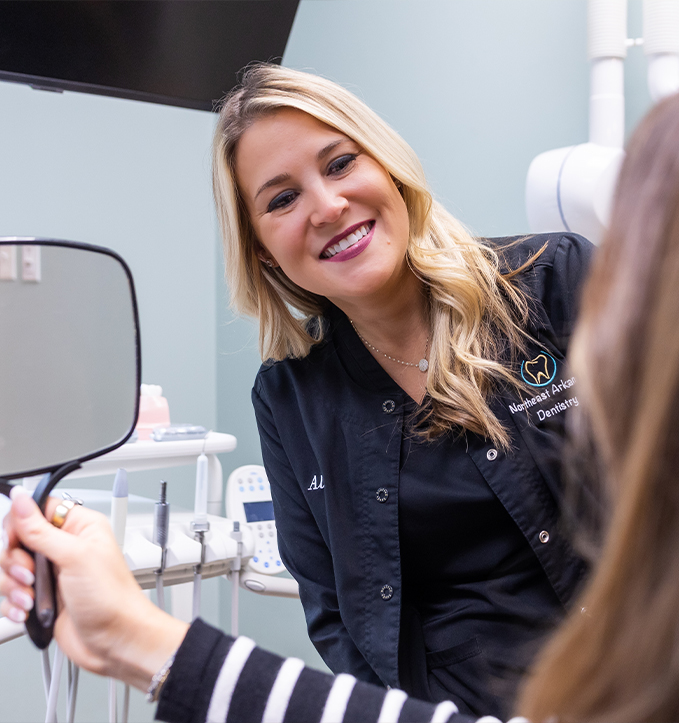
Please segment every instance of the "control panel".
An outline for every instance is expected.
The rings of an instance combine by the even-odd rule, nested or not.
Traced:
[[[271,575],[283,572],[285,568],[280,558],[277,541],[277,534],[270,488],[264,467],[257,465],[245,465],[233,471],[227,480],[226,499],[226,514],[229,519],[240,521],[241,525],[247,525],[253,534],[255,550],[253,556],[248,563],[247,567],[259,573]]]

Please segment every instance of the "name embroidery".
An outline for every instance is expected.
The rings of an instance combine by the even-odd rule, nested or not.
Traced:
[[[547,409],[541,408],[530,411],[537,412],[538,421],[544,421],[545,418],[551,417],[565,411],[569,408],[575,406],[579,406],[579,402],[576,396],[559,400],[552,397],[562,393],[574,386],[576,382],[576,378],[574,376],[565,380],[560,378],[559,383],[553,382],[551,386],[551,390],[545,388],[534,397],[522,399],[520,403],[515,403],[509,404],[509,409],[512,414],[528,411],[535,406],[541,407],[545,401],[553,405]]]
[[[315,490],[324,489],[325,486],[323,480],[323,475],[319,475],[320,480],[317,479],[317,475],[314,475],[311,484],[307,489],[310,491]]]

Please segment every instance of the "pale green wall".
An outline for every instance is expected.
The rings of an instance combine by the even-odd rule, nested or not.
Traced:
[[[136,278],[140,299],[145,381],[164,385],[175,421],[195,421],[238,436],[237,451],[221,457],[226,475],[237,465],[261,461],[249,394],[258,365],[256,328],[251,322],[234,319],[227,309],[209,189],[209,147],[213,118],[210,114],[92,96],[44,93],[0,82],[0,234],[47,234],[108,245],[126,257]],[[541,151],[587,140],[588,68],[586,58],[586,0],[302,0],[284,57],[286,66],[314,70],[349,86],[399,130],[421,156],[436,196],[476,232],[488,235],[527,232],[523,198],[525,175],[530,160]],[[301,611],[295,601],[267,599],[243,593],[241,597],[241,631],[271,649],[315,663],[319,660],[306,638]],[[45,713],[37,683],[38,659],[20,640],[0,649],[0,723],[38,720]],[[642,49],[633,47],[626,64],[628,124],[631,128],[648,105]],[[106,687],[101,684],[80,702],[78,721],[106,720]],[[172,501],[190,506],[190,471],[168,471]],[[630,0],[629,33],[641,35],[641,0]],[[155,496],[158,474],[139,476],[135,492]],[[149,720],[152,713],[137,696],[132,720]],[[228,583],[222,583],[221,622],[228,627]]]

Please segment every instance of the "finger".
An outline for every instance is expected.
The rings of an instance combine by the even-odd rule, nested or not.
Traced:
[[[21,605],[23,604],[19,600],[25,600],[25,596],[30,597],[32,600],[34,596],[33,589],[29,586],[23,585],[10,576],[4,573],[0,573],[0,595],[12,600],[13,603],[16,597],[16,604]],[[20,595],[16,595],[15,592],[23,593]],[[13,593],[14,594],[14,598],[12,598]]]
[[[0,557],[0,567],[9,573],[12,566],[17,565],[31,572],[34,572],[34,562],[32,556],[25,550],[16,546],[15,548],[5,551],[4,551]],[[18,580],[23,582],[23,579]]]
[[[34,562],[32,557],[23,549],[16,548],[3,554],[0,560],[0,567],[8,577],[12,578],[19,584],[26,586],[32,585],[34,581]]]
[[[26,621],[28,615],[26,611],[20,607],[17,606],[10,603],[9,599],[5,599],[0,606],[0,612],[3,616],[16,623],[22,623]]]
[[[102,522],[108,518],[101,513],[76,504],[67,514],[60,530],[74,535],[78,535],[86,528],[92,526],[103,529],[110,529],[110,523],[102,526]],[[51,522],[54,516],[57,506],[64,501],[55,497],[49,497],[45,507],[44,516],[47,521]]]
[[[33,499],[23,495],[17,495],[14,500],[10,512],[16,532],[22,543],[35,552],[41,553],[51,560],[58,562],[60,558],[73,552],[74,548],[74,537],[56,528],[48,522]],[[47,506],[54,508],[58,505],[58,500],[53,500],[53,505]]]
[[[18,544],[18,539],[11,521],[10,515],[6,514],[3,518],[2,525],[2,545],[5,550],[14,547]]]

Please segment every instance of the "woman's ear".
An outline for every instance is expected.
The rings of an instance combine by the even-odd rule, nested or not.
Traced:
[[[399,192],[402,197],[403,195],[403,183],[398,179],[392,175],[391,174],[391,178],[394,184]]]
[[[278,263],[273,259],[269,255],[266,251],[262,250],[257,251],[257,255],[260,261],[268,266],[268,267],[273,268],[278,267]]]

